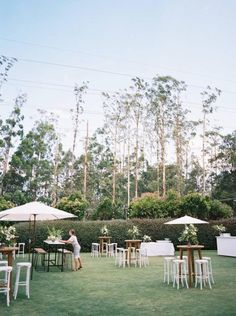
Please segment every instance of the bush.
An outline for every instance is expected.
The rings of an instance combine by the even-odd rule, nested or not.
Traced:
[[[120,219],[124,218],[124,212],[122,212],[122,210],[121,205],[117,204],[113,204],[111,199],[106,197],[98,204],[98,206],[93,215],[93,219],[96,220],[103,220]]]
[[[165,203],[163,200],[159,199],[154,195],[149,195],[141,198],[135,199],[130,205],[130,212],[129,217],[132,218],[160,218],[164,217],[168,215],[167,211],[164,205]]]
[[[56,207],[61,210],[71,213],[77,216],[79,220],[83,219],[85,214],[85,210],[86,210],[88,206],[88,202],[82,197],[80,193],[76,193],[72,194],[68,197],[64,197],[57,203]]]
[[[217,200],[209,200],[208,205],[209,203],[210,208],[209,213],[209,218],[214,219],[228,218],[233,216],[233,212],[232,208],[228,205]]]
[[[183,197],[180,204],[180,209],[178,213],[176,214],[178,218],[179,217],[182,216],[187,215],[203,219],[208,219],[209,217],[210,207],[207,201],[206,197],[203,196],[198,193],[192,193]]]
[[[128,229],[133,227],[133,225],[137,225],[141,233],[140,234],[140,240],[145,234],[151,237],[152,241],[155,241],[161,239],[168,238],[176,245],[180,244],[178,240],[179,237],[184,228],[184,225],[165,225],[163,224],[171,219],[160,219],[135,219],[124,221],[126,220],[98,221],[73,221],[71,220],[57,221],[37,222],[36,227],[36,246],[44,247],[43,242],[47,237],[48,232],[47,227],[52,228],[53,226],[57,229],[63,229],[63,239],[67,239],[69,230],[72,228],[76,231],[83,252],[90,252],[92,242],[98,242],[101,228],[106,224],[109,231],[109,234],[112,238],[112,242],[117,242],[120,247],[125,246],[125,239],[129,239]],[[212,221],[207,225],[197,225],[198,231],[198,239],[199,243],[204,245],[206,249],[216,249],[216,234],[215,229],[211,226],[218,224],[222,224],[226,227],[227,231],[233,235],[236,235],[236,218],[226,219],[218,221]],[[29,232],[28,233],[29,223],[19,223],[15,225],[19,237],[18,241],[28,244]]]

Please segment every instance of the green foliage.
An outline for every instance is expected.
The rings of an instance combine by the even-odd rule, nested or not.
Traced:
[[[212,200],[208,197],[205,197],[200,194],[196,193],[191,193],[181,198],[177,196],[175,192],[171,191],[167,196],[166,199],[162,199],[158,198],[155,194],[147,194],[143,197],[135,200],[131,203],[130,208],[130,218],[151,218],[174,217],[179,217],[187,215],[203,219],[213,219],[228,218],[233,216],[233,212],[231,207],[217,200]]]
[[[96,220],[103,220],[120,219],[124,218],[124,214],[122,211],[121,205],[117,204],[113,204],[111,199],[106,197],[101,200],[101,201],[98,205],[93,215],[93,219]]]
[[[233,216],[233,212],[232,208],[228,205],[217,200],[209,200],[208,203],[210,207],[209,216],[209,218],[214,219],[228,218]]]
[[[14,207],[14,204],[8,200],[3,197],[0,197],[0,211],[8,209]]]
[[[130,218],[157,218],[166,217],[167,213],[164,207],[164,201],[160,199],[158,199],[155,194],[150,194],[141,198],[135,199],[130,205],[130,215],[129,213]]]
[[[79,217],[77,218],[80,220],[82,220],[84,218],[85,212],[88,206],[88,202],[83,198],[81,194],[77,192],[72,194],[68,197],[64,197],[60,199],[56,206],[57,208],[73,214]]]
[[[183,197],[181,201],[179,211],[176,215],[178,217],[182,216],[187,215],[203,219],[208,219],[209,217],[210,211],[210,207],[208,203],[206,198],[200,194],[196,193],[192,193]]]

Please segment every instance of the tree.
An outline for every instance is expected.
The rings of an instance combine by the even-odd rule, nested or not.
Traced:
[[[8,76],[8,73],[13,66],[14,66],[15,62],[17,62],[17,59],[13,57],[9,57],[2,55],[0,55],[0,102],[1,100],[1,89],[3,85],[7,80]]]
[[[88,206],[88,202],[83,198],[80,192],[77,192],[72,194],[67,197],[62,197],[56,205],[57,208],[73,214],[79,217],[77,218],[80,220],[82,220],[84,218],[85,214],[85,212]]]
[[[202,192],[204,196],[206,193],[206,133],[207,133],[206,129],[206,125],[208,121],[208,115],[212,113],[214,109],[213,105],[216,101],[217,100],[217,96],[220,96],[221,92],[220,90],[216,88],[212,91],[211,87],[209,85],[206,90],[201,93],[202,97],[202,111],[203,115],[202,126],[202,159],[203,179],[203,183]]]
[[[3,158],[2,159],[1,163],[2,179],[4,178],[7,172],[8,168],[9,161],[10,155],[10,151],[13,146],[13,143],[16,143],[17,139],[17,138],[21,139],[23,135],[23,126],[22,122],[24,118],[24,117],[21,113],[22,108],[24,104],[26,101],[26,96],[25,94],[21,94],[15,99],[15,103],[12,111],[9,118],[5,120],[5,124],[2,125],[0,129],[0,151]],[[3,189],[2,184],[0,187],[0,192],[2,195]]]

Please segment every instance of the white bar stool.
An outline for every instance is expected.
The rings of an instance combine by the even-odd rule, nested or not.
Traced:
[[[92,243],[91,252],[91,256],[94,257],[99,257],[100,255],[100,244],[98,243]]]
[[[146,248],[136,249],[136,259],[135,268],[137,264],[138,264],[141,269],[142,266],[145,267],[148,265],[149,265],[149,261],[147,253],[147,249]]]
[[[24,257],[25,243],[18,243],[18,247],[19,247],[17,255],[18,255],[18,258],[21,254],[24,259]]]
[[[119,249],[119,267],[121,267],[125,268],[127,264],[128,267],[129,265],[129,253],[128,249],[120,248]]]
[[[211,257],[202,257],[203,260],[207,260],[208,261],[209,275],[211,279],[211,281],[214,285],[215,282],[213,277],[212,264]]]
[[[7,301],[7,306],[9,306],[10,302],[10,275],[12,271],[12,267],[10,266],[0,266],[0,273],[4,272],[3,273],[5,274],[6,278],[3,283],[1,281],[0,292],[0,293],[4,293],[6,295]]]
[[[196,259],[195,262],[195,288],[196,288],[199,281],[200,286],[201,291],[202,289],[203,284],[205,286],[207,282],[208,282],[210,289],[212,289],[210,280],[209,271],[208,260],[200,259]]]
[[[18,287],[21,286],[25,286],[26,290],[26,295],[28,298],[28,299],[30,298],[29,291],[30,276],[31,264],[30,262],[18,262],[16,266],[17,271],[16,272],[16,278],[14,290],[14,295],[13,293],[14,299],[16,299],[18,291]],[[24,281],[20,281],[20,277],[21,269],[26,269],[26,278]]]
[[[173,281],[173,260],[175,260],[175,257],[164,257],[164,278],[163,282],[169,284],[170,282],[170,276],[172,281]]]
[[[8,265],[8,261],[6,260],[1,260],[0,263],[0,267],[7,267]],[[3,283],[7,283],[7,271],[5,271],[5,274],[4,278],[0,278],[0,283],[5,282]]]
[[[187,288],[189,288],[188,285],[187,279],[186,262],[184,259],[174,259],[173,262],[173,287],[175,287],[175,283],[177,285],[177,289],[179,289],[179,284],[181,279],[181,283],[183,287],[185,282]]]
[[[186,264],[186,271],[188,275],[188,256],[182,256],[182,259],[185,260]],[[176,259],[180,259],[180,256],[176,256]]]

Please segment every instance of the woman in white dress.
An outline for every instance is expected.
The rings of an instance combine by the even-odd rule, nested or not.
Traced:
[[[75,234],[75,230],[73,229],[72,228],[69,232],[70,238],[67,240],[62,240],[60,241],[68,244],[72,244],[74,251],[74,256],[73,271],[77,271],[77,270],[82,268],[82,262],[80,256],[80,251],[81,247],[79,243],[78,242],[77,238]]]

